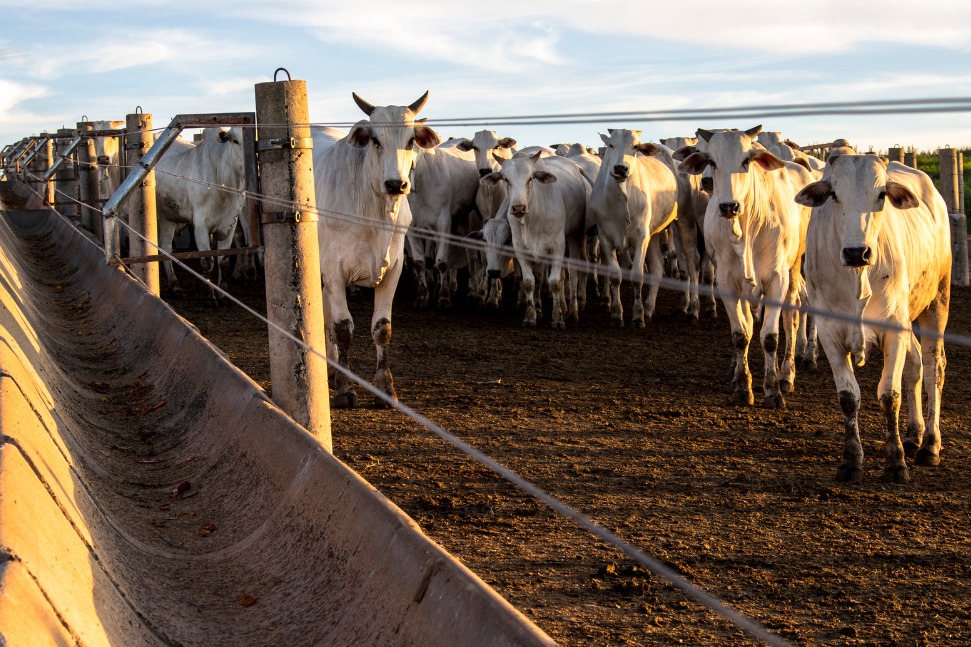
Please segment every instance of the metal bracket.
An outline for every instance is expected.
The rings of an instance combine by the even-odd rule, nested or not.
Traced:
[[[298,138],[290,137],[288,138],[274,138],[267,140],[261,140],[257,142],[257,151],[262,152],[272,150],[290,149],[295,150],[313,150],[313,138]]]
[[[297,223],[301,222],[301,216],[304,214],[300,211],[287,210],[281,211],[269,212],[263,211],[261,221],[263,225],[273,224],[284,224]]]

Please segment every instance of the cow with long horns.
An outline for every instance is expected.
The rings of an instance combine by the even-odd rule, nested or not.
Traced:
[[[377,363],[374,387],[396,400],[388,351],[391,338],[391,317],[392,301],[402,271],[405,237],[413,218],[407,198],[412,189],[411,176],[417,160],[416,146],[427,149],[440,144],[440,136],[415,117],[429,97],[427,92],[409,106],[374,106],[352,92],[353,100],[369,118],[357,122],[346,137],[330,145],[316,140],[313,163],[317,206],[320,213],[318,226],[326,324],[328,328],[328,355],[342,366],[349,369],[349,349],[354,326],[347,304],[346,288],[351,285],[374,288],[374,305],[370,330],[376,349]],[[356,406],[357,398],[353,383],[341,374],[331,374],[331,383],[335,390],[333,405],[339,407]]]

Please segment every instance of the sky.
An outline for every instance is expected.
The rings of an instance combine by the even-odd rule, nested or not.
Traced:
[[[696,128],[751,127],[759,123],[803,145],[845,138],[859,150],[884,150],[893,145],[923,150],[971,146],[971,113],[747,118],[732,123],[700,119],[666,122],[594,116],[591,123],[528,125],[488,124],[494,117],[695,109],[843,101],[873,101],[971,96],[971,3],[964,0],[819,0],[806,2],[603,0],[493,0],[487,3],[432,0],[416,3],[369,0],[352,3],[323,0],[146,1],[0,0],[0,146],[83,120],[122,119],[140,106],[160,128],[177,114],[254,111],[254,84],[272,80],[278,67],[307,82],[311,121],[322,124],[350,124],[364,117],[351,98],[352,90],[376,105],[408,105],[428,89],[430,98],[421,113],[442,136],[468,136],[486,127],[525,145],[577,142],[596,148],[609,127],[643,130],[642,141],[693,135]],[[435,125],[435,119],[478,119],[468,126]]]

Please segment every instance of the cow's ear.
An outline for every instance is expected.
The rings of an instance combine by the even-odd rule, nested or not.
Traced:
[[[796,143],[791,140],[787,139],[782,142],[782,143],[792,149],[797,151],[800,150],[800,146]]]
[[[415,126],[415,143],[423,149],[430,149],[438,146],[441,142],[439,135],[431,128],[422,123]]]
[[[556,182],[557,180],[556,176],[551,173],[547,171],[535,171],[532,177],[542,184],[551,184]]]
[[[793,163],[797,164],[803,167],[808,171],[812,172],[812,168],[807,159],[797,157],[793,160]]]
[[[698,128],[696,131],[696,135],[705,141],[709,142],[714,133],[710,131]]]
[[[372,138],[372,131],[366,120],[362,120],[355,125],[347,136],[346,140],[348,144],[355,148],[361,149],[366,147]]]
[[[494,186],[498,184],[501,178],[501,174],[498,172],[492,172],[480,178],[480,185],[487,186]]]
[[[602,133],[599,133],[599,134],[601,138],[604,143],[609,145],[610,143],[610,136]]]
[[[672,156],[674,160],[680,162],[684,161],[687,157],[696,152],[697,152],[697,148],[693,145],[687,145],[674,152]]]
[[[513,138],[505,137],[500,140],[498,144],[498,148],[510,148],[514,147],[518,142]]]
[[[758,125],[745,131],[745,136],[750,139],[755,139],[762,130],[762,125]]]
[[[757,163],[764,169],[768,171],[778,170],[784,168],[785,164],[783,161],[768,151],[756,149],[749,154],[749,160]]]
[[[888,181],[886,187],[886,194],[892,205],[899,209],[910,209],[918,206],[919,202],[917,198],[908,188],[903,185],[893,181]]]
[[[795,198],[795,202],[800,205],[808,207],[818,207],[822,205],[833,196],[833,192],[831,184],[826,181],[817,181],[808,185],[796,194]]]
[[[710,163],[710,158],[706,153],[694,152],[684,159],[678,167],[679,171],[693,175],[700,175]]]
[[[651,143],[641,143],[635,146],[635,150],[643,155],[647,156],[651,156],[659,153],[661,149],[655,144]]]
[[[471,232],[466,235],[466,238],[480,241],[484,241],[483,231],[481,230],[476,230]]]
[[[464,152],[468,152],[474,150],[474,146],[472,142],[466,138],[464,138],[457,143],[455,147],[459,150]]]

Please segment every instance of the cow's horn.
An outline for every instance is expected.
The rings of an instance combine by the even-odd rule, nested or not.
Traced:
[[[417,114],[422,108],[427,101],[429,92],[427,90],[420,98],[410,105],[408,107],[413,113]]]
[[[356,94],[357,93],[352,92],[352,96],[355,102],[366,115],[371,116],[376,107],[374,106]]]

